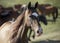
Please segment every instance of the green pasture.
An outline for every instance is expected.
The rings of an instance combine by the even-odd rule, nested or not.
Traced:
[[[45,25],[41,22],[40,22],[43,29],[43,34],[41,36],[37,37],[34,39],[31,37],[31,40],[33,40],[28,43],[60,43],[60,0],[0,0],[0,4],[4,6],[5,7],[14,6],[12,5],[19,4],[28,4],[29,1],[33,2],[31,3],[33,4],[38,1],[40,4],[45,4],[43,3],[47,4],[48,3],[53,5],[54,6],[58,7],[59,11],[59,13],[56,23],[54,23],[50,21],[48,21],[48,25]],[[45,17],[49,20],[52,20],[52,17],[47,17],[49,16]]]

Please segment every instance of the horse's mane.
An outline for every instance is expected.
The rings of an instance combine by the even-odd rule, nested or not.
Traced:
[[[27,15],[28,15],[28,10],[26,9],[23,10],[23,12],[16,19],[15,21],[12,22],[8,21],[4,23],[0,28],[0,30],[2,30],[2,31],[0,31],[2,33],[2,31],[4,32],[6,32],[6,35],[5,36],[8,35],[6,38],[7,40],[9,40],[9,43],[19,43],[20,41],[21,43],[24,42],[22,40],[24,40],[25,41],[27,36],[27,31],[28,31],[27,26],[26,26],[26,19],[27,19]],[[7,31],[7,32],[6,31]],[[4,33],[5,34],[5,33]],[[2,36],[2,35],[1,35]],[[5,41],[6,41],[6,40]]]
[[[17,30],[16,28],[11,37],[12,38],[10,38],[12,43],[16,43],[20,42],[20,38],[22,41],[23,36],[25,32],[24,33],[26,25],[26,23],[25,25],[26,20],[25,17],[27,17],[26,13],[27,15],[27,10],[24,10],[20,15],[24,14],[23,15],[23,19],[22,17],[21,20],[20,25]]]

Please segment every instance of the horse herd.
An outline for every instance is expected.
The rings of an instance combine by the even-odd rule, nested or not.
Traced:
[[[49,4],[39,4],[38,2],[34,3],[36,4],[32,6],[30,1],[28,4],[29,5],[21,5],[23,4],[16,5],[13,7],[8,7],[6,8],[1,5],[0,6],[0,43],[28,43],[28,39],[30,39],[30,36],[33,30],[34,33],[33,38],[34,38],[41,35],[43,32],[43,30],[41,26],[40,21],[44,24],[47,25],[48,23],[47,22],[46,15],[50,16],[49,15],[51,14],[53,18],[53,20],[55,23],[58,16],[58,8],[56,8],[56,7]],[[27,35],[29,28],[30,30],[29,37],[27,37]]]

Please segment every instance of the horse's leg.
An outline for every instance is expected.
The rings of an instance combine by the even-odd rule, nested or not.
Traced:
[[[54,11],[52,14],[53,18],[53,22],[56,22],[56,16]]]
[[[58,9],[57,7],[55,13],[56,11],[56,20],[58,16]]]
[[[53,11],[52,16],[53,14],[53,20],[55,23],[58,16],[58,9],[56,7]]]

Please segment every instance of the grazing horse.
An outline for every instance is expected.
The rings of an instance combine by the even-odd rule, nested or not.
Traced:
[[[38,3],[37,1],[38,7],[38,11],[42,13],[44,15],[48,15],[48,17],[51,13],[53,17],[53,19],[54,23],[55,22],[58,16],[58,8],[49,4],[38,4]]]
[[[7,22],[3,24],[0,28],[0,42],[3,43],[28,43],[27,37],[27,33],[29,28],[33,30],[36,36],[40,36],[42,33],[42,29],[38,19],[34,16],[33,18],[34,13],[35,14],[39,15],[37,13],[33,12],[32,11],[30,8],[30,2],[28,5],[28,8],[23,11],[17,18],[14,22]],[[36,6],[35,7],[36,9]]]

